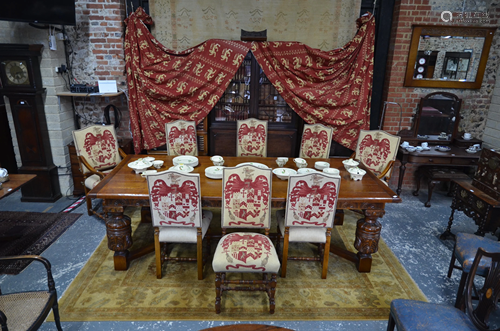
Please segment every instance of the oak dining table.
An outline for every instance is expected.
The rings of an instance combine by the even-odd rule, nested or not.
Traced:
[[[382,226],[379,220],[385,213],[385,203],[401,203],[401,198],[372,173],[368,171],[361,181],[352,181],[342,162],[346,158],[330,158],[328,159],[307,159],[308,167],[313,168],[316,161],[323,161],[328,162],[331,168],[336,168],[340,170],[341,182],[337,206],[337,212],[341,214],[343,209],[361,210],[363,214],[358,221],[354,241],[354,246],[357,252],[352,252],[340,247],[336,247],[332,245],[331,252],[349,260],[356,264],[358,272],[371,272],[372,254],[377,252],[379,239]],[[106,221],[108,248],[114,252],[114,270],[127,270],[131,261],[154,251],[153,245],[133,251],[128,250],[133,244],[130,218],[124,214],[125,208],[130,206],[143,208],[143,218],[147,218],[149,207],[149,197],[146,179],[127,166],[129,163],[151,155],[129,155],[93,189],[89,193],[90,199],[103,199],[103,211],[107,214]],[[211,179],[205,176],[205,169],[213,164],[209,156],[198,156],[199,163],[192,172],[200,174],[202,207],[220,207],[222,200],[222,179]],[[273,173],[272,186],[272,208],[285,208],[286,202],[288,181],[280,179]],[[256,162],[267,165],[271,168],[278,168],[275,157],[256,158],[252,157],[224,157],[224,166],[229,167],[248,162]],[[158,160],[163,160],[164,164],[158,171],[168,170],[173,164],[174,156],[158,155],[153,156]],[[297,169],[291,157],[284,167]]]

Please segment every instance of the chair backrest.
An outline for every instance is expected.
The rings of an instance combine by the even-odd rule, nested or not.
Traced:
[[[321,227],[328,228],[332,227],[337,205],[338,196],[340,187],[341,177],[328,175],[321,173],[310,173],[308,174],[290,176],[288,180],[288,188],[286,209],[285,226]]]
[[[467,315],[478,329],[484,331],[489,330],[488,323],[491,311],[495,309],[500,296],[500,252],[493,253],[489,253],[480,248],[479,248],[476,254],[475,258],[468,276],[465,290],[466,308]],[[478,267],[481,263],[481,259],[487,259],[491,261],[491,266],[482,284],[482,288],[476,291],[474,287],[481,282],[475,282],[476,275]],[[476,301],[476,292],[479,297],[479,301]]]
[[[246,156],[267,157],[267,135],[268,121],[264,120],[260,120],[253,118],[249,118],[249,119],[237,121],[237,156]]]
[[[264,169],[249,165],[242,165],[235,167],[227,167],[223,169],[223,194],[221,214],[221,226],[224,228],[259,228],[264,229],[270,227],[271,194],[272,174],[272,169]]]
[[[196,131],[196,126],[194,121],[177,120],[166,124],[167,149],[168,155],[189,155],[198,156],[197,138]]]
[[[193,227],[200,227],[202,216],[200,184],[200,174],[184,173],[170,170],[154,174],[148,175],[147,179],[150,199],[151,215],[153,226]]]
[[[389,165],[390,161],[395,161],[401,137],[393,135],[381,130],[360,130],[359,136],[355,153],[355,158],[362,163],[369,169],[377,175],[378,175]]]
[[[320,124],[304,124],[304,126],[301,143],[299,155],[300,158],[328,158],[330,153],[330,149],[333,135],[333,128]]]
[[[122,159],[119,153],[119,147],[114,125],[94,125],[78,130],[73,131],[73,136],[77,155],[84,157],[87,162],[98,171],[109,169],[114,167],[121,162]],[[85,174],[89,170],[81,163],[82,170]]]

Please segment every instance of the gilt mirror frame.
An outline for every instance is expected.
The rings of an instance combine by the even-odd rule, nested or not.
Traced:
[[[411,87],[455,88],[464,89],[477,89],[481,88],[482,83],[487,61],[494,33],[497,28],[487,27],[472,27],[433,25],[412,25],[413,30],[406,71],[404,86]],[[464,81],[440,79],[414,79],[414,73],[420,40],[421,35],[441,36],[485,37],[476,77],[474,81]]]

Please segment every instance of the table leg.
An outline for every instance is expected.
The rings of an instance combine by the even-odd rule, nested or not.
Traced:
[[[402,161],[401,159],[401,164],[399,169],[399,173],[398,186],[396,192],[399,197],[400,195],[402,190],[402,186],[404,177],[404,174],[406,169],[406,165],[407,161],[403,159]]]
[[[358,251],[357,255],[358,259],[357,264],[357,268],[359,272],[370,272],[372,260],[371,254],[378,252],[378,243],[380,238],[381,226],[380,222],[378,222],[378,218],[382,217],[385,213],[385,210],[364,210],[365,217],[357,221],[356,236],[354,246]]]
[[[130,262],[130,258],[129,249],[132,245],[131,221],[129,217],[123,214],[123,207],[117,208],[116,207],[111,210],[107,210],[108,214],[108,218],[106,220],[106,226],[108,241],[108,248],[114,251],[114,264],[115,270],[127,270]]]

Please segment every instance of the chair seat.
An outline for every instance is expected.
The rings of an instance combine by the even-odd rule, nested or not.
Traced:
[[[480,247],[489,252],[500,252],[500,242],[472,234],[464,233],[458,233],[456,236],[455,253],[455,257],[462,266],[464,273],[469,273],[478,249]],[[479,275],[484,276],[490,267],[491,263],[491,259],[485,258],[480,261],[477,273]]]
[[[414,300],[397,299],[392,301],[390,311],[395,320],[398,331],[422,330],[429,331],[441,331],[478,330],[465,313],[452,306],[428,303]]]
[[[213,264],[213,268],[214,272],[243,272],[266,273],[277,273],[280,267],[280,263],[274,246],[271,240],[264,235],[256,233],[237,232],[228,234],[221,238],[214,253]],[[251,249],[250,251],[243,250],[242,247]]]
[[[321,243],[326,243],[326,228],[312,227],[304,227],[290,227],[289,232],[289,242],[298,242]],[[285,226],[285,210],[277,210],[276,215],[279,229],[281,232],[281,234],[284,238]]]
[[[0,310],[4,313],[7,318],[7,325],[10,325],[9,330],[28,330],[47,307],[51,300],[51,293],[44,291],[36,291],[34,292],[23,292],[1,295],[0,296]]]
[[[166,227],[159,227],[159,242],[180,243],[197,243],[197,228],[195,227],[190,228],[186,227],[175,227],[170,226]],[[202,210],[202,238],[204,238],[210,225],[213,215],[211,211]]]

